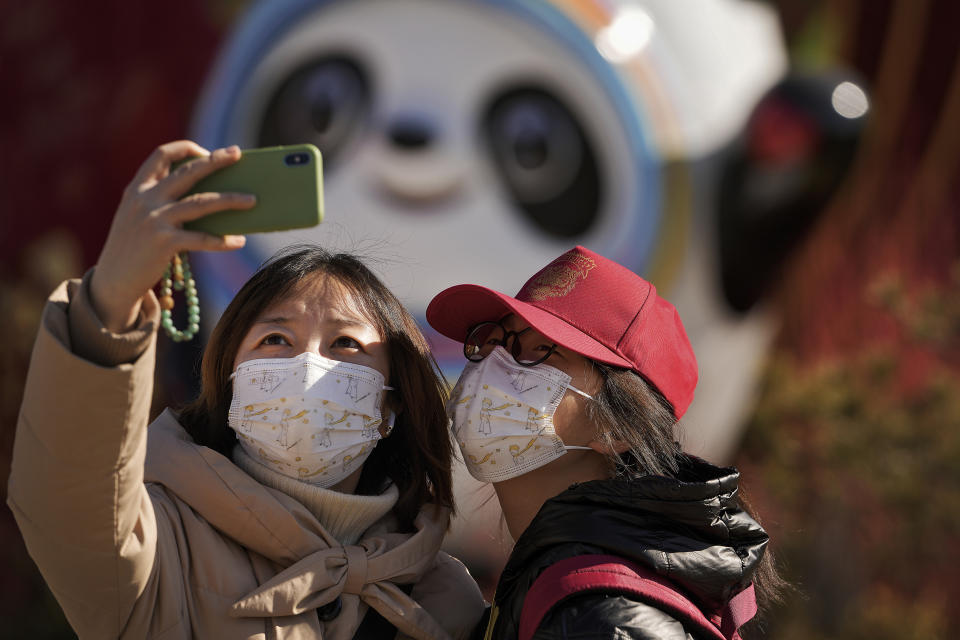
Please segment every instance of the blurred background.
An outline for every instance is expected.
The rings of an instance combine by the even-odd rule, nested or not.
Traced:
[[[717,463],[738,465],[788,579],[797,587],[761,632],[766,638],[948,638],[960,620],[960,384],[960,4],[947,0],[340,0],[209,1],[191,3],[67,2],[0,3],[0,256],[0,487],[5,487],[22,387],[43,300],[62,278],[78,276],[94,264],[122,190],[144,158],[162,142],[188,136],[209,147],[314,142],[323,152],[327,219],[316,231],[252,236],[246,250],[229,256],[193,256],[206,329],[250,272],[279,246],[305,240],[362,253],[420,320],[431,296],[447,285],[475,281],[513,294],[529,275],[574,244],[583,244],[645,275],[680,309],[702,366],[696,401],[682,424],[684,448]],[[8,508],[0,509],[0,637],[74,638],[26,551]],[[510,544],[491,493],[460,472],[457,487],[461,513],[445,545],[468,564],[489,598]],[[154,411],[192,397],[202,341],[175,345],[161,336]],[[463,359],[457,346],[427,330],[443,371],[455,376]]]

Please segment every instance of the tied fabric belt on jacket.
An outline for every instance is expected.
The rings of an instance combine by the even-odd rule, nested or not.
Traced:
[[[337,598],[360,598],[406,635],[426,640],[448,638],[448,634],[427,612],[396,585],[415,582],[434,563],[434,557],[424,551],[438,548],[443,533],[437,525],[421,513],[415,522],[419,532],[411,536],[404,534],[387,534],[367,539],[357,545],[327,548],[308,555],[271,578],[231,607],[231,615],[238,617],[277,617],[297,615],[333,601]]]

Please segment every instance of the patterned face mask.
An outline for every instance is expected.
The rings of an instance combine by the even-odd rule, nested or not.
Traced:
[[[369,367],[328,359],[314,353],[304,353],[292,358],[261,359],[242,362],[233,374],[233,397],[228,416],[228,425],[237,432],[239,442],[248,454],[270,468],[287,476],[326,488],[338,483],[360,467],[380,438],[379,427],[382,421],[380,409],[383,390],[389,390],[381,373]]]
[[[555,368],[542,364],[532,367],[519,366],[503,347],[497,347],[481,361],[467,364],[448,401],[447,413],[468,470],[475,479],[485,482],[497,482],[516,477],[546,464],[563,455],[570,449],[591,449],[583,446],[566,446],[555,432],[553,418],[556,408],[568,389],[588,398],[592,397],[570,385],[570,376]]]

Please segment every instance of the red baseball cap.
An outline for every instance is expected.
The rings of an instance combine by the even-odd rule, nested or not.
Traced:
[[[450,287],[433,298],[426,311],[427,322],[448,338],[463,342],[472,326],[479,322],[498,319],[510,313],[517,314],[536,330],[557,344],[595,361],[632,370],[652,384],[670,402],[677,420],[684,414],[693,398],[698,372],[694,353],[675,307],[657,294],[654,286],[628,269],[579,245],[554,260],[528,280],[514,298],[485,287],[469,284]]]

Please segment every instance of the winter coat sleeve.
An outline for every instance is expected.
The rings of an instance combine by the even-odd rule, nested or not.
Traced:
[[[680,622],[654,606],[622,596],[595,594],[585,594],[561,602],[546,615],[534,635],[534,640],[563,640],[576,638],[580,640],[693,640],[694,636],[686,631]]]
[[[80,638],[119,637],[136,601],[148,584],[157,547],[154,509],[143,483],[146,431],[152,394],[158,307],[151,291],[135,329],[122,335],[111,334],[99,323],[88,296],[91,271],[82,281],[66,281],[48,298],[33,351],[16,432],[7,503],[15,516],[29,552]]]

